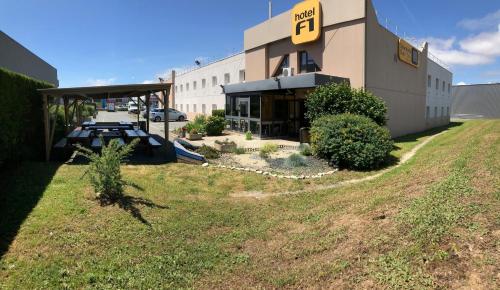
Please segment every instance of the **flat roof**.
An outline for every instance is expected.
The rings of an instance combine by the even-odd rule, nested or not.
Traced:
[[[130,84],[120,85],[102,86],[82,87],[60,88],[39,89],[38,91],[45,95],[56,97],[80,97],[98,99],[129,97],[136,97],[145,95],[149,93],[154,93],[164,91],[169,91],[172,84],[171,82],[164,82],[166,83],[143,84]]]
[[[291,89],[312,88],[330,83],[334,83],[349,82],[349,79],[345,78],[321,74],[315,73],[309,73],[288,77],[277,77],[269,79],[228,85],[224,86],[224,92],[227,94],[232,94],[250,92],[273,91]]]

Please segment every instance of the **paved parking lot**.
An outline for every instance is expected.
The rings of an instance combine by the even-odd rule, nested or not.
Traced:
[[[137,115],[133,114],[129,114],[125,111],[110,112],[104,111],[99,111],[96,120],[98,122],[111,122],[126,121],[137,122]],[[150,121],[150,133],[155,134],[162,136],[164,135],[164,123],[160,122],[156,123],[157,122]],[[169,124],[169,130],[172,131],[183,126],[188,122],[184,122],[170,121]],[[145,120],[141,115],[140,120]]]

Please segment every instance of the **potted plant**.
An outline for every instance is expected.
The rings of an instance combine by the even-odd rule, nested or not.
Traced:
[[[233,141],[228,141],[230,140],[226,138],[224,141],[216,140],[215,143],[214,147],[219,151],[223,153],[229,153],[234,152],[237,146],[235,142]]]
[[[179,136],[180,138],[184,138],[186,137],[186,133],[187,129],[186,127],[181,127],[183,128],[179,128]]]
[[[187,139],[192,140],[190,141],[201,140],[203,135],[202,134],[198,132],[199,131],[195,129],[191,129],[187,135]]]

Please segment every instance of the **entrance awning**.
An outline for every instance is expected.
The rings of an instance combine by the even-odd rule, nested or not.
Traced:
[[[231,94],[253,92],[271,91],[291,89],[299,89],[312,88],[330,83],[334,83],[349,82],[350,79],[315,73],[309,73],[288,77],[277,77],[269,79],[228,85],[224,86],[224,92],[227,94]]]

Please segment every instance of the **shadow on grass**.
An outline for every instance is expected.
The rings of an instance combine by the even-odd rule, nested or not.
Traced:
[[[128,212],[136,219],[147,226],[152,226],[143,216],[138,206],[144,206],[149,208],[164,209],[169,209],[170,207],[166,206],[158,205],[151,201],[151,200],[139,197],[135,197],[126,195],[123,195],[116,199],[99,198],[100,206],[107,206],[118,205],[118,207]],[[145,190],[141,187],[132,183],[128,183],[127,185],[141,191]]]
[[[2,258],[7,251],[18,233],[19,229],[25,220],[37,204],[59,168],[60,164],[56,163],[24,163],[15,168],[3,169],[0,173],[0,258]]]

